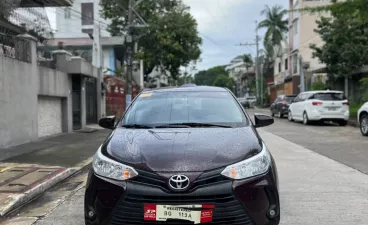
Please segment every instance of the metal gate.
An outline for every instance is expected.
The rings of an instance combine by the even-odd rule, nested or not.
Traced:
[[[97,122],[97,82],[96,78],[93,78],[89,77],[85,79],[86,102],[86,120],[87,124],[96,124]]]
[[[73,76],[72,79],[72,106],[73,126],[73,130],[77,130],[81,129],[81,80],[80,76]]]

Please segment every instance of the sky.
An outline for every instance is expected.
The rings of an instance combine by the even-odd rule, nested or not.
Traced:
[[[237,44],[246,42],[250,43],[254,43],[255,39],[255,20],[260,21],[264,18],[259,14],[266,4],[270,6],[278,4],[286,8],[288,7],[288,0],[183,0],[190,8],[191,13],[197,21],[199,33],[203,39],[201,61],[197,63],[195,71],[189,70],[188,73],[195,73],[196,71],[203,70],[219,65],[224,65],[229,64],[232,59],[239,55],[247,53],[255,54],[256,50],[255,46],[245,47],[247,46],[237,46]],[[48,13],[53,28],[55,28],[55,15],[51,9]],[[264,31],[260,29],[259,34],[263,39]]]

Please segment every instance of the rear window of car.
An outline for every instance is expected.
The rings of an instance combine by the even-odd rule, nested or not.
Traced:
[[[248,122],[242,110],[232,95],[228,92],[211,92],[177,91],[155,92],[153,91],[140,94],[129,109],[124,117],[123,122],[125,124],[138,124],[151,125],[153,126],[162,124],[183,123],[211,123],[224,125],[228,125],[234,127],[240,127],[248,125]]]
[[[317,93],[312,96],[312,99],[316,99],[326,101],[340,101],[345,100],[347,99],[343,93],[341,92],[333,92],[331,93]]]
[[[285,99],[285,101],[289,103],[293,101],[294,100],[296,96],[286,96]]]

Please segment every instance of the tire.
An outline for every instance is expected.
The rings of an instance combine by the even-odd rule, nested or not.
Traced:
[[[304,112],[303,115],[303,124],[305,125],[309,125],[310,124],[310,120],[309,122],[308,116],[306,112]]]
[[[290,122],[294,121],[290,110],[288,112],[288,119]]]
[[[340,121],[337,123],[341,126],[346,126],[347,125],[347,121]]]
[[[362,135],[364,136],[368,136],[368,114],[364,114],[361,116],[360,123],[360,130]]]
[[[283,115],[281,111],[279,111],[279,118],[283,118]]]
[[[271,108],[270,113],[271,117],[274,117],[274,114]]]

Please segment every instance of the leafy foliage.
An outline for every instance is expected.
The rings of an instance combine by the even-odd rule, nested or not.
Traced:
[[[159,67],[164,71],[169,71],[173,79],[177,79],[180,66],[186,66],[191,62],[199,59],[201,52],[199,47],[203,40],[198,36],[197,26],[197,22],[189,12],[189,8],[183,4],[181,0],[163,0],[159,1],[153,0],[144,0],[135,8],[150,27],[144,28],[132,28],[135,37],[140,37],[138,42],[140,47],[140,52],[134,56],[138,59],[143,59],[145,64],[144,66],[145,70],[143,74],[148,75],[155,67]],[[112,35],[121,35],[126,34],[128,27],[128,17],[127,12],[129,0],[101,0],[102,9],[102,15],[112,21],[109,30]],[[138,18],[135,18],[135,22],[138,23]]]
[[[227,76],[220,74],[222,75],[218,75],[214,81],[212,85],[214,86],[227,88],[231,90],[232,90],[233,86],[233,80]]]
[[[312,91],[317,90],[326,90],[327,88],[327,87],[322,81],[318,81],[313,83],[312,82],[311,89]]]
[[[7,19],[11,14],[19,5],[21,1],[22,0],[1,0],[0,3],[0,18],[2,18]]]
[[[251,54],[244,54],[243,57],[243,61],[245,64],[246,69],[249,70],[247,69],[253,66],[253,60]]]
[[[211,69],[201,71],[196,74],[195,73],[194,79],[195,77],[195,83],[198,85],[213,85],[214,81],[216,80],[217,76],[224,75],[228,78],[228,74],[226,70],[225,72],[225,66],[215,66],[217,67],[209,68]]]
[[[318,33],[325,44],[320,46],[313,44],[310,46],[313,51],[313,57],[317,57],[321,62],[326,64],[326,67],[329,74],[330,78],[346,76],[349,76],[353,70],[360,68],[368,63],[368,29],[366,25],[368,22],[368,0],[348,0],[329,5],[313,8],[304,8],[302,10],[312,13],[324,11],[328,11],[331,17],[322,17],[317,21],[318,27],[314,32]]]
[[[264,9],[264,10],[261,11],[261,15],[264,15],[266,18],[258,24],[258,28],[266,28],[266,32],[264,40],[264,45],[266,46],[268,42],[271,43],[272,46],[279,45],[283,39],[285,35],[285,34],[288,30],[288,20],[284,18],[287,14],[289,12],[285,9],[284,9],[279,5],[275,5],[270,8],[267,4]]]

